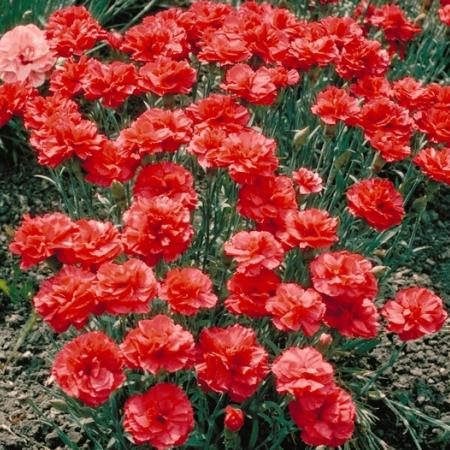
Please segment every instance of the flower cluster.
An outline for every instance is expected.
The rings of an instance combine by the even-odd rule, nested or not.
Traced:
[[[355,127],[387,164],[410,158],[430,178],[450,185],[450,87],[406,77],[391,82],[386,76],[394,51],[401,51],[421,30],[395,5],[360,5],[352,17],[328,17],[315,21],[300,20],[289,10],[247,0],[240,7],[200,0],[185,10],[174,8],[148,16],[122,34],[105,31],[84,7],[72,6],[52,13],[43,31],[34,26],[17,27],[0,38],[0,127],[16,116],[22,119],[39,164],[53,168],[66,164],[80,179],[110,189],[114,201],[117,188],[124,198],[116,202],[114,221],[83,218],[76,220],[58,212],[23,218],[9,249],[20,258],[23,271],[44,262],[59,271],[42,283],[32,302],[37,312],[57,333],[94,326],[110,315],[118,326],[104,328],[112,334],[89,331],[67,343],[58,354],[52,368],[53,377],[64,392],[91,407],[100,407],[124,385],[135,393],[125,401],[123,427],[135,444],[149,444],[160,450],[184,444],[194,428],[194,406],[179,385],[160,381],[138,394],[137,377],[169,379],[180,371],[192,373],[201,389],[243,405],[242,409],[226,405],[224,425],[229,432],[238,432],[244,424],[246,401],[271,386],[266,380],[272,373],[278,395],[289,395],[289,412],[308,446],[341,446],[353,436],[357,408],[350,394],[337,383],[338,373],[320,352],[334,344],[328,329],[346,338],[375,339],[385,318],[388,330],[406,341],[439,331],[447,317],[441,298],[426,288],[413,287],[400,291],[379,309],[377,271],[370,256],[345,249],[346,223],[357,228],[370,226],[372,235],[401,225],[407,210],[403,189],[372,167],[347,184],[344,198],[327,203],[328,189],[339,168],[335,160],[333,174],[319,173],[292,161],[286,164],[281,143],[257,126],[261,106],[273,106],[274,113],[284,93],[328,65],[340,81],[324,87],[307,108],[326,125],[324,135]],[[106,107],[112,121],[134,101],[147,107],[112,131],[84,113],[94,101],[94,112]],[[238,226],[230,223],[224,236],[205,215],[224,206],[228,188],[233,192]],[[212,235],[222,254],[214,262],[195,254],[196,264],[189,260],[198,243],[208,246]],[[105,62],[85,54],[103,40],[121,60]],[[368,39],[367,26],[382,28],[389,50],[378,40]],[[214,175],[226,180],[212,202],[204,188],[215,188]],[[414,155],[412,142],[415,132],[427,143]],[[338,215],[335,205],[342,201],[350,214]],[[48,96],[35,89],[48,79]],[[307,344],[298,347],[298,336]],[[276,337],[271,346],[267,334]]]

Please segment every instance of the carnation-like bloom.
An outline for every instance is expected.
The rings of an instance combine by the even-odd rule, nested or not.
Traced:
[[[282,176],[266,177],[262,176],[254,179],[252,183],[243,185],[240,189],[237,207],[238,212],[244,216],[252,219],[259,223],[262,223],[273,220],[279,221],[282,215],[289,210],[297,208],[296,195],[292,181],[288,176]]]
[[[77,229],[64,244],[57,254],[58,258],[65,264],[80,264],[85,267],[96,266],[114,259],[121,253],[123,248],[119,232],[115,226],[110,222],[104,222],[82,219],[75,222]]]
[[[308,248],[325,248],[329,247],[338,241],[337,232],[338,222],[336,218],[331,217],[327,211],[311,208],[299,211],[297,210],[291,210],[286,213],[283,218],[281,228],[276,234],[277,237],[287,249],[299,246],[301,250]]]
[[[158,284],[151,268],[141,261],[137,259],[131,259],[122,264],[118,264],[110,262],[102,264],[97,271],[97,285],[100,309],[106,313],[114,315],[123,314],[137,314],[148,313],[150,310],[149,302],[157,295],[158,289]]]
[[[200,384],[203,388],[222,393],[227,393],[232,401],[242,402],[253,394],[258,389],[259,385],[269,372],[268,361],[268,355],[265,349],[257,343],[255,331],[237,324],[226,328],[210,328],[202,330],[197,348],[197,358],[195,367]]]
[[[20,25],[5,33],[0,39],[0,79],[6,83],[21,82],[26,82],[35,87],[42,85],[45,81],[47,72],[52,68],[56,60],[54,55],[51,51],[43,31],[33,24],[27,25]]]
[[[335,386],[333,379],[334,372],[331,364],[325,361],[321,353],[312,347],[290,347],[283,351],[283,353],[276,358],[272,365],[272,372],[275,376],[277,392],[281,394],[290,394],[298,398],[299,397],[306,394],[315,394],[317,402],[322,395]]]
[[[164,57],[160,57],[155,60],[144,65],[139,71],[141,78],[140,83],[144,91],[149,91],[160,96],[171,94],[189,94],[197,78],[197,73],[195,69],[191,67],[188,61],[176,61],[170,58]]]
[[[215,167],[220,167],[221,163],[219,159],[221,153],[222,145],[228,134],[227,129],[217,126],[208,128],[198,129],[195,131],[191,140],[186,149],[187,152],[195,156],[199,165],[204,168]]]
[[[66,215],[59,213],[50,213],[42,216],[32,217],[28,215],[24,215],[21,225],[15,232],[14,239],[9,246],[9,250],[13,253],[21,257],[20,269],[25,270],[54,255],[57,250],[63,246],[69,240],[71,235],[77,230],[76,224]]]
[[[78,399],[91,407],[96,407],[106,402],[112,393],[122,385],[126,379],[123,370],[123,362],[119,349],[113,341],[102,332],[90,332],[81,335],[66,344],[56,356],[52,368],[52,375],[62,390],[67,394]]]
[[[173,111],[156,108],[152,108],[147,110],[142,114],[127,128],[122,130],[118,139],[125,147],[129,147],[137,151],[141,154],[151,154],[164,151],[175,152],[181,145],[189,142],[192,134],[192,121],[188,118],[183,110],[179,109]]]
[[[443,6],[438,10],[438,14],[441,21],[441,22],[450,27],[450,4]]]
[[[142,369],[155,375],[162,370],[173,372],[190,367],[193,363],[194,355],[194,339],[190,332],[184,330],[181,326],[174,323],[172,319],[165,315],[159,314],[148,320],[143,320],[139,321],[137,327],[132,330],[128,333],[120,347],[127,366],[134,369]]]
[[[324,321],[329,327],[337,329],[341,335],[352,338],[360,338],[371,339],[376,337],[380,327],[378,310],[376,306],[372,300],[368,298],[347,299],[346,296],[340,297],[329,297],[325,296],[324,299],[326,307],[326,311]]]
[[[344,89],[340,89],[334,86],[329,86],[318,94],[316,102],[311,108],[312,113],[319,116],[324,123],[328,125],[335,125],[340,120],[348,124],[355,124],[355,118],[360,111],[358,100],[347,93]]]
[[[221,84],[221,88],[256,105],[270,105],[276,100],[278,92],[277,87],[272,80],[270,72],[268,68],[262,67],[254,71],[248,64],[236,64],[226,72],[225,79],[225,83]]]
[[[382,308],[381,313],[388,323],[387,330],[397,334],[401,340],[405,341],[417,339],[428,334],[434,333],[440,330],[448,316],[444,308],[442,299],[428,289],[417,287],[412,287],[398,291],[394,299],[387,302]]]
[[[277,288],[282,281],[276,273],[267,269],[261,269],[257,274],[241,273],[236,273],[227,281],[227,288],[229,295],[225,300],[225,306],[231,313],[239,315],[243,314],[252,317],[261,317],[269,315],[266,307],[268,299],[275,294]]]
[[[322,294],[332,297],[346,297],[350,299],[365,298],[374,299],[378,291],[377,281],[372,271],[372,263],[360,255],[346,251],[338,251],[336,252],[325,252],[321,254],[311,262],[310,268],[313,287]]]
[[[73,55],[81,56],[86,50],[90,50],[101,37],[105,34],[97,21],[93,18],[85,7],[81,6],[69,6],[58,10],[51,14],[47,22],[46,29],[46,34],[52,48],[60,57],[69,57]]]
[[[233,432],[238,432],[242,427],[244,423],[244,415],[243,411],[239,408],[234,407],[227,405],[225,412],[224,427]]]
[[[368,40],[361,36],[355,36],[345,43],[341,52],[339,60],[336,66],[336,71],[342,78],[350,80],[354,78],[359,78],[368,75],[380,76],[385,74],[388,68],[390,61],[389,55],[387,51],[381,48],[381,42],[374,40]]]
[[[372,227],[379,231],[384,231],[400,224],[405,214],[402,195],[395,189],[394,183],[386,179],[376,178],[372,178],[359,181],[354,184],[347,190],[346,194],[349,210],[354,216],[362,218]]]
[[[351,438],[355,427],[356,409],[351,397],[346,391],[336,386],[325,396],[315,408],[305,408],[303,402],[293,401],[289,404],[289,409],[291,417],[301,430],[301,437],[302,441],[311,446],[324,446],[337,447],[343,444]]]
[[[189,316],[195,314],[202,308],[212,308],[216,305],[218,298],[212,291],[213,287],[212,282],[208,275],[196,268],[176,268],[169,271],[166,276],[160,292],[160,297],[168,302],[172,312],[183,314]]]
[[[314,193],[320,193],[323,189],[323,181],[320,175],[306,168],[300,168],[291,174],[296,184],[301,195],[306,195]]]
[[[14,115],[22,116],[27,103],[30,100],[37,94],[37,91],[28,84],[21,82],[14,82],[12,83],[5,83],[0,86],[0,128],[10,120]]]
[[[315,334],[320,327],[325,311],[325,305],[320,294],[313,289],[304,289],[300,285],[293,283],[282,283],[277,287],[276,295],[270,298],[266,305],[267,311],[271,314],[274,325],[279,329],[283,331],[298,331],[301,329],[306,336],[311,336]]]
[[[82,83],[82,88],[87,99],[92,100],[101,99],[104,106],[112,108],[116,108],[122,104],[129,96],[139,93],[138,82],[139,79],[136,67],[132,64],[126,64],[119,61],[114,61],[109,64],[104,64],[95,59],[89,59],[86,69],[83,74]]]
[[[226,242],[224,246],[225,253],[233,258],[238,264],[237,271],[239,272],[256,273],[263,268],[271,270],[277,268],[283,260],[284,256],[283,248],[271,233],[264,231],[241,231],[233,236],[230,241]]]
[[[173,200],[181,202],[185,206],[190,209],[194,209],[197,203],[197,195],[194,189],[194,182],[192,174],[181,165],[166,161],[148,165],[142,168],[138,175],[133,188],[133,193],[136,198],[142,197],[149,198],[160,196],[166,196]]]
[[[96,310],[97,304],[96,278],[94,274],[78,267],[70,266],[64,266],[58,274],[44,281],[39,290],[33,299],[33,304],[37,312],[43,319],[47,323],[58,333],[64,332],[72,325],[77,329],[82,329],[87,322],[89,315]]]
[[[131,207],[123,215],[124,226],[122,237],[127,253],[144,257],[147,263],[153,266],[163,259],[167,262],[173,261],[188,248],[194,232],[190,220],[189,210],[180,203],[165,196],[149,198],[139,198],[133,202]]]
[[[136,169],[139,164],[141,157],[128,148],[124,146],[118,141],[112,141],[106,138],[101,140],[99,148],[92,152],[92,154],[84,160],[82,166],[86,173],[85,178],[88,182],[96,184],[101,186],[110,187],[114,181],[123,182],[129,181],[135,174]]]
[[[53,71],[50,77],[50,91],[68,97],[73,97],[82,92],[83,87],[82,85],[83,79],[88,67],[88,59],[85,55],[78,59],[73,58],[69,58],[65,60],[64,64],[57,66]]]
[[[190,433],[194,428],[194,416],[192,406],[188,398],[182,389],[172,383],[163,383],[153,386],[145,394],[131,396],[124,405],[124,430],[130,434],[134,444],[149,444],[159,450],[163,450],[182,445],[186,442]]]
[[[197,129],[202,129],[214,127],[222,127],[231,131],[236,131],[241,129],[247,125],[250,119],[250,113],[246,108],[238,103],[230,96],[218,94],[212,94],[206,98],[202,99],[186,108],[186,113],[194,122]]]
[[[443,148],[441,151],[431,147],[429,147],[422,150],[414,157],[413,161],[422,171],[425,174],[435,181],[441,182],[450,185],[450,147]]]
[[[368,75],[358,79],[350,86],[350,90],[352,94],[357,96],[362,97],[367,100],[371,100],[377,98],[388,98],[392,97],[393,93],[389,80],[383,76],[372,76]],[[401,106],[407,107],[406,105],[402,105],[400,102]]]
[[[252,129],[248,129],[237,133],[230,134],[227,139],[223,142],[218,158],[221,166],[227,168],[231,178],[238,183],[251,183],[257,176],[273,176],[279,164],[276,154],[277,145],[275,141]]]

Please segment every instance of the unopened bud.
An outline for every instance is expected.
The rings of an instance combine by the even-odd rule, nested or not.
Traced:
[[[117,181],[113,181],[111,186],[111,190],[112,196],[116,203],[120,205],[122,205],[126,203],[126,198],[125,191],[124,187],[122,183]]]
[[[386,273],[389,267],[380,265],[372,268],[372,272],[377,279],[378,279],[384,276]]]
[[[316,347],[319,352],[324,353],[332,343],[333,339],[331,335],[327,333],[322,333],[319,338]]]
[[[304,128],[299,130],[296,130],[295,135],[294,133],[293,144],[294,148],[298,150],[300,147],[304,145],[307,139],[309,130],[308,126]]]

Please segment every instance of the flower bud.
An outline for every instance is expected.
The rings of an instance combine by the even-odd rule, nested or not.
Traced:
[[[299,149],[302,145],[304,145],[307,139],[309,130],[308,126],[304,128],[296,131],[294,135],[293,141],[293,145],[295,149]]]
[[[316,347],[319,352],[324,353],[332,343],[333,339],[331,335],[327,333],[322,333],[319,337]]]
[[[228,405],[225,410],[225,417],[224,424],[227,429],[233,432],[236,432],[240,430],[244,423],[244,414],[242,410]]]

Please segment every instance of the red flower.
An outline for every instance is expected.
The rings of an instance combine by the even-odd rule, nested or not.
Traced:
[[[275,295],[276,290],[282,280],[273,272],[263,268],[259,273],[255,274],[241,273],[236,273],[227,281],[227,287],[229,294],[225,301],[225,306],[231,313],[239,315],[242,314],[252,317],[261,317],[269,315],[266,306],[267,302],[271,296]]]
[[[377,8],[376,8],[370,16],[368,22],[372,25],[383,29],[385,36],[388,41],[409,41],[413,39],[417,33],[421,32],[421,28],[412,23],[407,20],[402,10],[399,6],[391,4],[387,4]]]
[[[63,115],[72,121],[81,121],[82,119],[81,115],[78,109],[78,105],[72,100],[65,97],[60,94],[56,94],[48,97],[42,97],[38,95],[29,100],[25,105],[24,118],[25,127],[29,130],[37,130],[47,125],[50,119],[54,117],[60,117]]]
[[[326,252],[321,254],[311,262],[310,268],[313,286],[319,293],[332,297],[345,297],[349,299],[357,299],[365,298],[374,299],[377,294],[378,290],[376,278],[372,272],[372,264],[361,255],[344,251]]]
[[[14,115],[20,116],[22,115],[27,102],[37,94],[37,91],[30,86],[20,82],[15,82],[13,83],[5,83],[0,86],[0,128],[10,120]]]
[[[344,296],[340,297],[324,297],[326,310],[324,321],[329,327],[337,329],[341,335],[352,338],[360,338],[371,339],[377,336],[379,329],[379,315],[376,307],[372,300],[366,298],[348,299]]]
[[[205,30],[202,35],[201,41],[199,44],[201,50],[198,55],[199,60],[203,62],[216,63],[223,65],[234,64],[248,60],[251,57],[251,53],[245,40],[240,34],[230,29],[224,27],[217,30]]]
[[[300,211],[296,210],[290,210],[284,215],[282,225],[280,231],[275,234],[280,241],[287,249],[299,246],[300,249],[313,248],[325,248],[329,247],[338,241],[337,231],[338,221],[336,218],[332,218],[327,211],[311,208]]]
[[[124,36],[121,48],[124,52],[131,53],[131,58],[136,61],[142,61],[147,62],[152,61],[161,56],[168,57],[174,59],[181,59],[187,57],[189,52],[189,45],[186,32],[173,18],[166,18],[156,15],[145,17],[141,24],[136,25],[128,29]]]
[[[381,48],[380,42],[376,41],[368,40],[360,36],[356,36],[344,44],[339,60],[336,66],[336,71],[342,78],[347,79],[359,78],[368,75],[380,76],[385,74],[390,63],[390,59],[387,51]]]
[[[46,35],[52,49],[61,57],[69,57],[74,54],[79,56],[83,54],[86,50],[90,50],[103,35],[104,33],[98,22],[93,18],[85,7],[81,6],[69,6],[56,11],[49,17],[46,27]]]
[[[251,329],[236,324],[225,328],[213,328],[203,329],[200,334],[197,350],[196,370],[199,382],[202,387],[220,393],[227,393],[232,401],[242,402],[255,393],[260,384],[269,372],[268,363],[268,355],[264,348],[257,344],[255,332]]]
[[[125,404],[124,410],[125,414],[124,423],[124,430],[130,434],[134,443],[139,444],[148,443],[159,450],[166,449],[184,444],[194,427],[194,418],[192,406],[188,398],[181,388],[171,383],[162,383],[154,386],[144,394],[131,396]]]
[[[203,129],[215,127],[222,127],[230,131],[236,131],[241,129],[247,125],[250,119],[249,111],[243,106],[236,102],[232,97],[218,94],[214,94],[193,104],[186,108],[186,113],[194,122],[197,129]]]
[[[8,248],[12,253],[20,256],[21,260],[20,269],[25,270],[52,256],[77,229],[75,224],[66,215],[59,213],[52,213],[33,218],[28,215],[24,215],[21,225],[15,232],[14,239]]]
[[[196,131],[186,149],[187,152],[197,157],[198,164],[205,169],[211,167],[218,167],[222,164],[218,160],[221,151],[222,145],[228,134],[227,129],[217,126],[212,126],[208,128],[201,129]]]
[[[186,60],[180,61],[176,61],[170,58],[164,57],[160,57],[154,61],[147,63],[140,69],[139,74],[142,76],[141,83],[143,90],[151,92],[160,96],[171,94],[187,94],[191,92],[192,87],[196,81],[197,73],[195,69],[191,67]]]
[[[426,133],[432,142],[441,143],[445,144],[450,143],[450,117],[449,102],[445,105],[432,107],[416,113],[414,117],[419,130]]]
[[[277,329],[284,331],[298,331],[301,329],[306,336],[311,336],[315,334],[320,327],[323,316],[325,312],[325,307],[320,294],[313,289],[303,289],[301,286],[294,283],[283,283],[278,286],[275,296],[269,299],[266,306],[267,310],[272,316],[272,320]]]
[[[306,408],[298,401],[292,401],[289,405],[289,409],[292,419],[302,431],[301,436],[302,441],[311,446],[324,446],[337,447],[348,441],[351,437],[354,431],[356,414],[355,406],[350,395],[341,388],[335,387],[332,391],[328,393],[317,407],[312,409]]]
[[[306,23],[303,31],[295,38],[291,41],[286,58],[283,62],[283,65],[289,68],[301,69],[305,71],[316,65],[320,67],[324,67],[333,62],[338,58],[339,54],[338,50],[332,38],[326,35],[319,28],[315,28],[315,25]]]
[[[97,272],[97,285],[100,308],[106,313],[115,315],[124,314],[137,314],[148,313],[150,310],[149,302],[157,295],[158,288],[158,284],[151,268],[145,265],[142,261],[135,259],[131,259],[122,264],[105,263],[100,266]]]
[[[123,216],[124,228],[122,236],[126,251],[130,254],[143,256],[147,263],[153,266],[163,259],[169,263],[177,258],[189,247],[193,232],[190,220],[190,211],[179,202],[164,196],[159,196],[150,199],[144,198],[137,199]]]
[[[175,324],[172,319],[162,314],[158,314],[149,320],[140,320],[135,328],[128,333],[120,347],[127,366],[133,369],[142,369],[155,375],[162,370],[170,372],[175,372],[189,367],[193,364],[194,352],[194,341],[193,336],[179,325]]]
[[[197,202],[197,195],[193,187],[194,181],[191,173],[182,166],[171,162],[164,161],[143,167],[137,178],[133,189],[133,193],[136,198],[142,197],[149,198],[160,196],[166,196],[181,203],[190,210],[195,209]]]
[[[112,108],[116,108],[122,104],[128,97],[138,92],[138,75],[136,67],[132,64],[126,64],[119,61],[114,61],[109,64],[104,64],[95,59],[90,59],[87,64],[87,68],[83,75],[82,82],[82,86],[85,96],[89,100],[94,100],[101,99],[104,106]]]
[[[125,182],[130,180],[134,175],[137,167],[140,161],[140,157],[132,152],[130,149],[124,147],[120,142],[107,139],[103,139],[99,148],[92,153],[83,163],[82,166],[86,173],[85,179],[91,183],[106,187],[110,187],[113,181]]]
[[[320,19],[320,24],[324,29],[325,33],[332,39],[340,51],[345,44],[345,43],[352,40],[354,37],[363,36],[363,31],[356,21],[350,17],[346,17],[328,16],[321,20]]]
[[[388,162],[399,161],[403,160],[411,154],[411,148],[409,145],[409,139],[398,135],[394,132],[386,132],[381,130],[376,132],[370,137],[369,142],[375,149],[379,151],[383,159]]]
[[[450,4],[448,5],[442,6],[438,11],[439,19],[440,17],[441,22],[448,26],[450,26]]]
[[[441,150],[437,150],[431,147],[429,147],[422,150],[414,157],[413,162],[428,176],[434,180],[450,185],[450,147],[444,148]]]
[[[202,308],[213,308],[217,302],[217,297],[212,291],[213,286],[210,277],[197,268],[176,268],[169,271],[166,276],[164,283],[160,292],[160,297],[169,303],[171,311],[189,316],[196,314]]]
[[[270,105],[276,100],[278,92],[277,87],[273,82],[269,69],[262,67],[255,71],[251,67],[246,64],[236,64],[226,72],[226,83],[221,84],[221,88],[242,98],[256,105]]]
[[[238,408],[233,407],[229,405],[225,409],[225,415],[224,424],[227,429],[232,432],[238,432],[242,427],[244,423],[244,414],[242,410]]]
[[[288,210],[297,208],[296,195],[291,179],[286,176],[276,176],[272,177],[258,177],[250,184],[245,184],[240,188],[237,209],[240,214],[261,223],[279,218]]]
[[[333,376],[334,372],[332,367],[329,363],[325,361],[321,353],[312,347],[298,348],[300,347],[290,347],[275,359],[272,366],[272,371],[276,380],[276,389],[279,394],[290,394],[298,398],[306,394],[313,394],[317,400],[334,386]]]
[[[300,195],[304,195],[321,192],[323,189],[323,181],[321,177],[316,173],[306,168],[301,168],[296,171],[292,173],[293,179],[298,187]]]
[[[323,122],[329,125],[335,125],[337,121],[341,120],[350,125],[355,124],[355,117],[360,112],[360,108],[358,105],[358,100],[352,97],[343,89],[336,88],[335,86],[329,86],[318,94],[316,104],[312,106],[311,111],[316,115],[320,116]]]
[[[282,263],[284,256],[283,248],[270,232],[263,231],[241,231],[233,236],[230,241],[226,242],[224,246],[225,253],[233,258],[238,263],[237,272],[243,273],[256,274],[263,268],[271,270],[276,268]]]
[[[352,94],[357,96],[362,97],[368,100],[372,100],[376,98],[388,98],[392,97],[393,93],[389,81],[383,76],[372,76],[368,75],[360,78],[354,83],[350,86],[350,90]],[[400,105],[405,107],[405,105]]]
[[[70,58],[65,61],[63,65],[56,67],[52,73],[50,79],[50,91],[54,93],[58,93],[63,96],[69,97],[73,97],[82,92],[82,84],[88,65],[88,59],[83,55],[78,61],[73,58]]]
[[[230,134],[224,141],[219,154],[216,160],[223,166],[227,167],[231,178],[238,183],[250,183],[258,176],[273,176],[278,166],[279,162],[276,156],[276,150],[277,146],[275,141],[254,130],[250,129],[248,130]]]
[[[232,6],[224,3],[216,3],[212,1],[196,1],[190,5],[189,9],[180,16],[179,20],[183,27],[188,32],[188,37],[191,42],[195,42],[201,38],[205,31],[210,30],[216,30],[222,27],[226,18],[233,10]]]
[[[427,90],[422,83],[418,81],[411,77],[405,77],[399,80],[398,80],[393,83],[393,94],[397,103],[401,106],[411,111],[423,106],[424,100],[427,96]]]
[[[33,299],[33,305],[40,316],[58,333],[64,332],[72,325],[77,329],[82,329],[87,322],[88,316],[95,310],[97,302],[96,283],[95,275],[77,267],[69,266],[64,266],[58,274],[44,281],[41,285],[40,289]]]
[[[75,222],[77,230],[71,234],[70,239],[67,239],[62,247],[58,252],[57,256],[64,264],[80,264],[85,267],[95,266],[115,259],[122,251],[122,245],[119,233],[117,229],[112,223],[81,219]]]
[[[397,334],[401,340],[405,341],[417,339],[428,334],[434,333],[440,330],[448,316],[443,305],[442,299],[426,288],[414,287],[398,291],[394,299],[387,302],[382,308],[381,313],[388,322],[387,330]]]
[[[393,134],[407,142],[411,136],[413,131],[413,122],[407,109],[403,108],[395,103],[386,98],[377,98],[366,103],[362,109],[358,121],[359,126],[363,128],[367,138],[370,138],[379,132]]]
[[[126,379],[123,370],[123,363],[119,349],[111,339],[101,332],[90,332],[81,335],[67,343],[56,356],[52,368],[52,375],[62,390],[68,395],[80,400],[91,407],[96,407],[106,402],[112,393],[122,385]]]
[[[372,227],[379,231],[384,231],[400,224],[405,214],[402,195],[394,189],[396,188],[391,181],[379,178],[372,178],[359,181],[351,186],[346,193],[349,210],[354,216],[362,218]]]
[[[63,113],[58,113],[49,118],[46,124],[39,129],[33,131],[30,138],[30,143],[34,147],[38,154],[38,163],[54,168],[67,159],[75,154],[81,159],[85,159],[100,149],[105,138],[98,134],[97,126],[92,122],[88,120],[83,120],[75,116],[69,116]]]
[[[192,122],[185,114],[182,109],[178,109],[173,111],[156,108],[152,108],[147,110],[134,121],[129,128],[122,130],[118,141],[125,146],[134,150],[138,150],[141,155],[147,153],[151,154],[164,151],[175,152],[183,144],[188,143],[192,134]]]
[[[272,67],[267,69],[273,82],[277,88],[283,88],[297,84],[299,82],[300,78],[298,71],[294,70],[289,70],[281,66]]]

